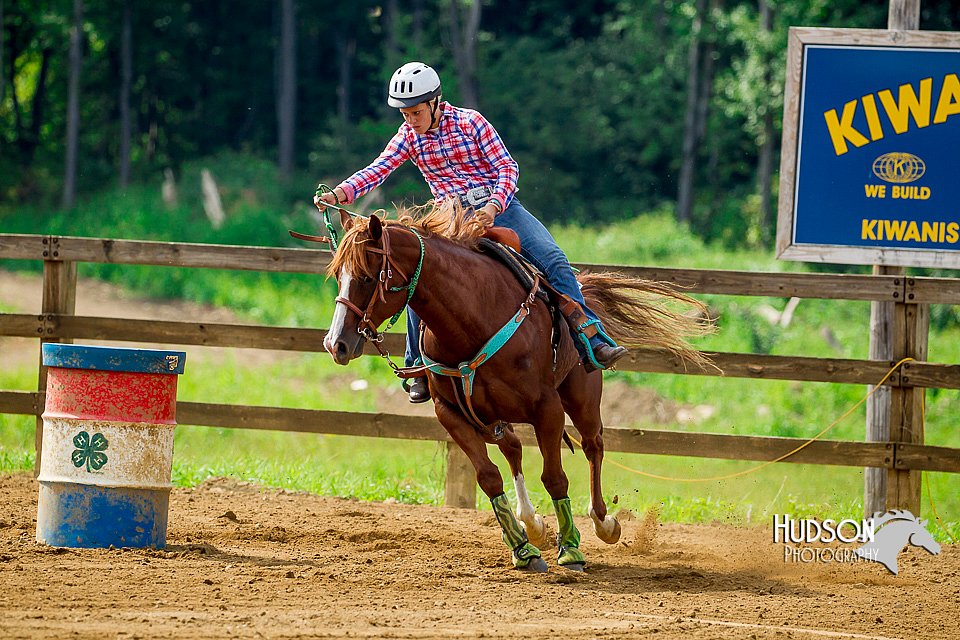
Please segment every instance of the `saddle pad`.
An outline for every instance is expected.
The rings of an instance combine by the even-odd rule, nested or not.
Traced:
[[[547,282],[546,276],[522,256],[511,248],[486,238],[481,238],[478,242],[478,251],[494,258],[506,266],[515,276],[525,290],[529,290],[533,286],[534,274],[539,274],[541,282]],[[538,290],[537,295],[549,304],[550,298],[542,285]]]

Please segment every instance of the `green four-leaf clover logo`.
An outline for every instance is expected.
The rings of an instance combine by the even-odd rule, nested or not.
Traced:
[[[86,431],[82,431],[73,438],[73,445],[78,448],[73,451],[71,458],[75,466],[79,468],[86,464],[87,471],[100,470],[108,461],[106,454],[102,452],[108,448],[108,442],[105,436],[100,433],[95,433],[92,438]]]

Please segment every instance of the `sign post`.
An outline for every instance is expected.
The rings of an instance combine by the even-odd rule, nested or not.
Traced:
[[[874,265],[876,273],[908,266],[960,268],[960,182],[955,176],[953,155],[960,143],[960,33],[884,30],[791,28],[789,40],[777,244],[778,258],[794,260]],[[873,313],[871,359],[926,358],[927,309],[894,292],[894,299],[879,303]],[[923,442],[922,392],[909,387],[905,374],[884,398],[868,412],[868,438],[894,442]],[[897,507],[919,512],[919,474],[896,470],[867,470],[865,482],[865,513]],[[891,308],[892,318],[881,322],[886,306]],[[889,411],[888,433],[881,420]]]

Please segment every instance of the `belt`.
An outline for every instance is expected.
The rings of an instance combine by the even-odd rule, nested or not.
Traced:
[[[493,195],[492,190],[488,187],[482,186],[473,188],[462,194],[456,196],[463,208],[477,208],[483,206]]]

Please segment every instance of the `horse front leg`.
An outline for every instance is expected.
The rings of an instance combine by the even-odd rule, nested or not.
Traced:
[[[614,544],[619,540],[621,533],[621,526],[617,519],[607,513],[607,507],[603,498],[601,483],[601,472],[604,450],[600,409],[600,401],[602,390],[602,377],[587,375],[579,366],[568,378],[560,388],[561,399],[566,413],[570,416],[582,439],[581,445],[589,464],[591,503],[590,516],[594,524],[595,533],[600,540],[608,544]]]
[[[522,470],[522,444],[512,429],[508,429],[502,439],[497,443],[510,467],[517,498],[517,507],[516,514],[525,530],[529,539],[530,543],[543,550],[551,543],[548,527],[542,517],[538,514],[528,495]]]
[[[544,463],[542,477],[543,484],[552,498],[558,521],[558,565],[576,571],[582,571],[585,564],[585,558],[580,549],[580,534],[574,522],[568,491],[569,483],[561,463],[561,441],[564,425],[564,411],[559,398],[554,391],[552,397],[541,404],[538,421],[534,426]]]
[[[524,527],[518,522],[511,509],[503,487],[503,482],[498,468],[490,459],[487,453],[486,442],[480,434],[463,416],[459,410],[446,403],[443,399],[438,397],[435,401],[435,411],[439,421],[468,457],[476,471],[478,484],[491,501],[493,511],[502,532],[502,540],[511,551],[512,562],[516,568],[536,572],[547,572],[547,566],[541,557],[540,550],[530,542]]]

